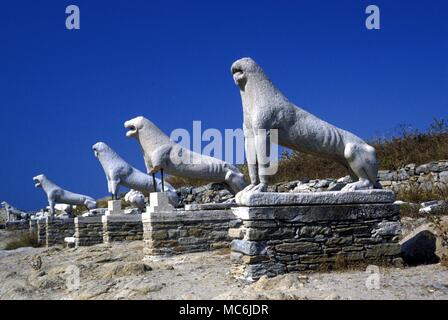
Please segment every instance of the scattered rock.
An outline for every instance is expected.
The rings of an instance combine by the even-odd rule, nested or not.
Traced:
[[[435,253],[436,249],[436,237],[431,231],[427,229],[426,230],[417,230],[417,232],[414,232],[400,242],[401,246],[401,255],[404,261],[405,262],[410,265],[422,264],[435,263],[439,261],[439,259]]]

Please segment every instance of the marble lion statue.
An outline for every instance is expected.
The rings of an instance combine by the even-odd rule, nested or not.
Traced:
[[[225,183],[235,195],[247,185],[241,172],[234,166],[226,162],[219,159],[197,153],[187,149],[174,142],[149,120],[141,116],[125,122],[125,128],[128,129],[127,136],[136,138],[139,142],[143,151],[148,173],[153,173],[162,170],[171,175]]]
[[[131,166],[110,147],[105,142],[98,142],[92,146],[94,153],[104,170],[108,183],[108,190],[112,195],[113,199],[116,199],[120,185],[139,191],[146,191],[150,192],[154,191],[154,183],[152,178],[148,175]],[[163,184],[164,191],[168,193],[170,202],[173,206],[177,206],[179,200],[175,188],[168,183]],[[161,193],[162,190],[162,183],[160,179],[155,178],[156,186],[156,190]]]
[[[231,67],[231,72],[235,83],[239,88],[241,96],[244,118],[243,128],[246,142],[246,154],[249,165],[250,185],[243,191],[263,192],[267,190],[269,160],[267,147],[270,141],[270,132],[275,128],[278,136],[278,144],[294,150],[327,158],[337,162],[344,166],[356,181],[345,186],[342,191],[382,188],[376,181],[378,169],[376,153],[374,148],[355,135],[347,131],[336,127],[320,119],[290,102],[274,85],[257,63],[250,58],[243,58],[234,62]]]
[[[54,216],[55,210],[55,206],[58,202],[60,204],[77,205],[82,205],[86,206],[89,210],[97,207],[96,201],[92,198],[88,196],[74,193],[63,189],[51,181],[44,175],[40,174],[32,178],[34,179],[36,189],[39,187],[43,189],[47,196],[48,201],[50,209],[51,216]]]

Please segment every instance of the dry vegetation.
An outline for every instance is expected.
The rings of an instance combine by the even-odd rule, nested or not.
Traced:
[[[375,138],[368,142],[376,148],[381,170],[393,170],[404,166],[409,163],[422,164],[435,160],[448,159],[448,121],[445,119],[434,119],[433,123],[424,131],[409,128],[409,126],[402,125],[397,128],[392,136],[387,138]],[[348,174],[345,168],[333,161],[293,151],[293,152],[284,151],[281,157],[277,174],[272,179],[272,183],[287,181],[300,180],[330,178],[337,178]],[[167,180],[176,187],[185,186],[194,186],[206,184],[206,181],[197,180],[175,177],[169,177]],[[248,180],[247,166],[243,165],[240,168]],[[410,197],[419,197],[415,194]]]
[[[427,130],[423,132],[403,125],[398,127],[395,134],[388,138],[380,138],[372,139],[369,143],[375,147],[379,161],[380,170],[394,170],[403,167],[408,164],[413,163],[418,165],[441,159],[448,159],[448,121],[444,119],[434,119],[434,121]],[[272,182],[277,182],[308,179],[337,178],[348,174],[346,170],[341,165],[328,160],[295,152],[289,153],[285,152],[282,157],[279,163],[279,170]]]
[[[7,243],[5,247],[5,250],[14,250],[18,248],[25,247],[39,247],[39,245],[37,239],[37,234],[35,233],[31,233],[28,231],[24,231],[19,235],[19,239],[13,240]]]

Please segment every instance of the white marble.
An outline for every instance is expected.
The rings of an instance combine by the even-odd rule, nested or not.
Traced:
[[[113,215],[120,215],[124,214],[124,212],[122,208],[122,204],[121,200],[109,200],[108,203],[108,208],[106,212],[105,213],[106,216]]]
[[[246,154],[249,164],[249,172],[251,183],[244,191],[265,192],[267,188],[269,173],[269,159],[266,145],[270,142],[270,130],[277,129],[278,137],[278,144],[305,153],[313,154],[331,159],[345,166],[352,176],[359,180],[344,187],[344,191],[381,188],[376,182],[378,167],[375,149],[366,143],[362,139],[347,131],[336,127],[320,119],[290,102],[274,85],[258,64],[250,58],[243,58],[233,63],[231,70],[235,84],[240,88],[244,117],[243,127],[246,141]]]
[[[36,188],[41,187],[46,194],[50,209],[51,216],[54,216],[55,210],[55,205],[59,203],[71,205],[82,205],[86,206],[89,210],[97,207],[96,201],[91,197],[85,195],[79,194],[74,193],[63,189],[48,179],[45,175],[41,174],[33,178]]]
[[[152,177],[140,171],[129,164],[104,142],[97,142],[92,148],[104,171],[105,172],[108,184],[108,190],[112,195],[115,200],[117,197],[120,184],[121,186],[140,191],[154,192],[154,185]],[[170,201],[173,205],[177,205],[178,201],[178,196],[174,187],[168,183],[164,181],[164,189],[169,195]],[[155,178],[157,191],[162,191],[162,184],[161,179]]]
[[[170,203],[167,194],[162,192],[158,192],[156,193],[150,193],[150,198],[149,200],[150,204],[147,208],[146,212],[148,213],[159,212],[171,212],[175,211],[175,209]]]
[[[146,207],[145,198],[142,192],[135,190],[131,189],[125,196],[124,199],[132,205],[140,209],[144,209]]]
[[[139,142],[143,151],[148,173],[152,173],[157,172],[162,169],[167,173],[171,175],[226,183],[232,191],[236,193],[243,189],[246,185],[243,174],[234,166],[226,162],[219,159],[203,155],[184,148],[170,140],[168,136],[162,132],[159,128],[146,118],[141,116],[125,122],[125,128],[128,129],[127,136],[136,138]]]

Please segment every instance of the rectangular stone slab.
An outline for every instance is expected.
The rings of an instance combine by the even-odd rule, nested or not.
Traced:
[[[345,192],[339,191],[312,192],[308,193],[292,193],[288,192],[282,193],[267,192],[253,193],[248,192],[241,194],[238,200],[238,204],[241,206],[253,207],[274,206],[287,206],[310,205],[332,205],[355,204],[366,204],[393,203],[395,200],[395,196],[393,191],[389,190],[378,190],[369,190],[349,191]]]
[[[185,205],[185,210],[188,211],[193,211],[212,210],[220,210],[229,209],[233,207],[235,207],[238,205],[235,203],[209,203],[207,204],[189,204]]]
[[[345,205],[326,205],[318,206],[314,205],[302,206],[290,206],[250,207],[241,207],[231,208],[236,217],[244,221],[249,220],[273,220],[273,219],[297,223],[326,222],[348,220],[346,221],[361,219],[375,219],[397,215],[399,211],[399,206],[392,204],[349,204]]]
[[[147,221],[155,223],[174,222],[179,222],[194,221],[198,222],[203,221],[231,220],[236,219],[236,218],[231,210],[206,210],[196,211],[178,210],[168,212],[146,212],[142,214],[143,221]]]

